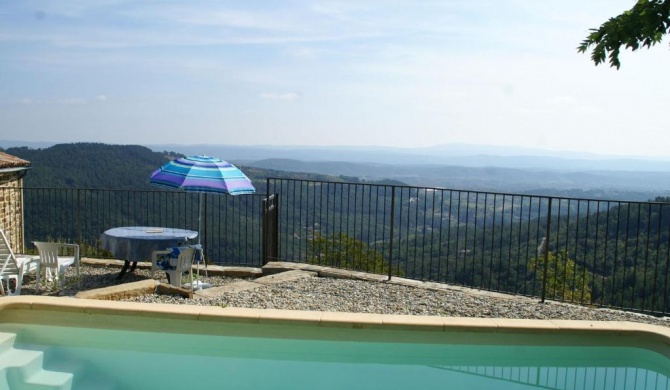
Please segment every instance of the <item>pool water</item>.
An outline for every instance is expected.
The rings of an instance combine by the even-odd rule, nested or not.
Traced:
[[[509,345],[388,342],[352,340],[326,340],[279,337],[182,334],[68,327],[30,324],[0,323],[0,331],[17,333],[15,348],[44,351],[44,369],[71,371],[75,373],[73,389],[87,389],[94,383],[104,383],[111,389],[383,389],[564,389],[670,389],[670,361],[664,356],[643,348],[613,346],[581,346],[539,345],[533,342],[526,345]]]

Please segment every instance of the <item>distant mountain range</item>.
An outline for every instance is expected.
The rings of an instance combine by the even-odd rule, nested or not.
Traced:
[[[583,172],[527,170],[495,167],[484,168],[440,165],[397,165],[311,161],[307,162],[287,159],[268,159],[247,163],[247,166],[276,169],[294,172],[304,172],[351,176],[366,180],[392,179],[412,185],[456,189],[518,193],[529,193],[547,195],[564,195],[569,196],[606,198],[610,196],[617,199],[626,199],[645,200],[670,193],[670,172],[589,171]]]
[[[670,158],[656,158],[625,156],[610,156],[577,152],[563,152],[542,149],[461,144],[452,144],[421,148],[401,148],[366,146],[330,146],[326,147],[310,146],[273,146],[269,145],[247,146],[203,144],[188,145],[174,144],[150,144],[145,146],[155,151],[175,151],[188,155],[205,155],[215,156],[232,162],[245,163],[268,159],[290,159],[302,161],[330,161],[395,165],[403,164],[442,165],[469,167],[490,167],[558,171],[627,171],[670,172]],[[0,140],[0,147],[6,148],[21,146],[27,146],[31,148],[47,148],[55,143]]]
[[[363,181],[469,190],[623,200],[648,200],[660,196],[670,196],[670,161],[607,157],[598,155],[569,153],[564,157],[557,157],[555,152],[517,148],[507,148],[465,145],[445,145],[431,148],[411,149],[372,147],[310,147],[187,145],[168,144],[145,147],[78,143],[49,147],[48,143],[23,143],[22,147],[14,147],[21,141],[0,141],[0,147],[8,148],[8,152],[33,162],[33,173],[28,180],[32,185],[59,186],[64,184],[97,187],[97,183],[82,171],[97,164],[115,167],[114,162],[120,160],[123,153],[135,152],[142,172],[137,182],[130,182],[120,171],[114,181],[104,185],[129,188],[143,183],[147,174],[172,152],[185,155],[209,155],[222,158],[245,168],[245,172],[253,179],[260,181],[267,177],[292,177],[312,180]],[[548,153],[542,156],[522,155],[522,153]],[[37,167],[44,164],[49,165],[50,172]],[[58,156],[67,160],[67,166],[60,160]],[[112,168],[115,176],[119,170]]]
[[[550,151],[537,149],[455,144],[423,148],[356,147],[352,146],[312,147],[284,146],[257,146],[156,144],[146,146],[156,151],[175,150],[188,155],[197,154],[208,154],[232,161],[245,162],[275,158],[305,161],[335,161],[359,163],[375,163],[393,165],[403,164],[444,165],[471,167],[493,167],[538,170],[573,171],[635,171],[670,172],[670,159],[616,156],[608,156],[584,153]]]

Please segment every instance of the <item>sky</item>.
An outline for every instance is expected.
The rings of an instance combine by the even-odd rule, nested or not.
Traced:
[[[98,142],[118,144],[192,144],[422,147],[458,143],[524,147],[614,155],[667,156],[670,148],[670,130],[667,125],[670,52],[667,39],[651,49],[623,53],[620,71],[606,65],[594,66],[588,55],[575,50],[591,29],[632,7],[636,0],[467,0],[235,1],[61,0],[57,1],[3,0],[0,4],[0,139],[36,142]]]

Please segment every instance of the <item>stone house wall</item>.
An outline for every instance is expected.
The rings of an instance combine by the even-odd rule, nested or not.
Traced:
[[[23,222],[23,214],[22,181],[20,172],[11,172],[9,173],[0,173],[0,227],[5,233],[10,242],[10,246],[15,253],[24,253]]]

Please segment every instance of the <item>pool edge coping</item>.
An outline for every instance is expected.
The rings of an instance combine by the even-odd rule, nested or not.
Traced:
[[[338,328],[415,330],[442,331],[465,331],[503,333],[509,332],[520,333],[606,333],[614,335],[633,334],[650,336],[670,347],[670,329],[662,326],[625,321],[549,320],[490,318],[451,317],[376,314],[360,313],[285,310],[167,304],[122,302],[60,297],[32,296],[17,296],[0,298],[0,310],[20,309],[86,313],[91,314],[136,315],[144,317],[184,319],[204,321],[278,324],[295,324]]]
[[[444,334],[454,334],[459,339],[465,334],[483,334],[490,339],[499,338],[496,334],[521,336],[525,339],[532,339],[531,335],[568,335],[581,337],[603,335],[612,340],[621,340],[623,347],[630,346],[650,350],[670,359],[670,327],[625,321],[547,320],[393,315],[335,312],[305,311],[169,304],[125,302],[43,296],[0,297],[0,324],[3,318],[11,318],[13,312],[26,313],[30,316],[42,316],[42,312],[50,313],[49,317],[70,318],[72,313],[77,318],[98,318],[90,315],[105,315],[122,318],[122,322],[137,321],[134,317],[150,318],[158,321],[172,319],[196,321],[217,327],[224,324],[236,324],[246,328],[248,324],[266,324],[281,328],[291,328],[283,325],[303,325],[302,330],[309,329],[308,333],[320,333],[332,330],[359,333],[354,329],[383,329],[405,331],[417,334],[410,331],[427,331],[431,338],[444,338]],[[660,373],[670,377],[669,367],[663,366]],[[630,344],[631,339],[642,343]],[[19,314],[19,322],[25,314]],[[182,327],[183,323],[175,322]],[[111,317],[103,317],[106,321]],[[9,317],[3,316],[4,311]]]

